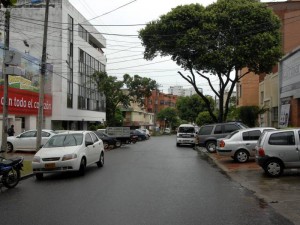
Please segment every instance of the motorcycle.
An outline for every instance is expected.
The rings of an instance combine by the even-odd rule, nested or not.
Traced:
[[[0,158],[0,184],[2,184],[7,188],[13,188],[19,183],[21,176],[21,172],[23,165],[24,157],[20,157],[22,156],[8,159],[1,157]]]

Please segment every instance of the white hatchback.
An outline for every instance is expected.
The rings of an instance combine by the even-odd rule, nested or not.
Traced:
[[[94,132],[90,131],[71,131],[69,132],[61,133],[54,136],[36,153],[33,159],[32,164],[33,173],[35,174],[37,179],[42,179],[44,173],[52,173],[74,171],[78,171],[79,175],[84,175],[86,166],[96,163],[98,167],[102,167],[104,164],[104,149],[102,140],[98,138]]]

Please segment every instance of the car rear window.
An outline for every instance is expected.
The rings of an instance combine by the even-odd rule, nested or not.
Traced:
[[[269,144],[272,145],[295,145],[295,139],[294,132],[290,131],[286,132],[283,132],[271,134],[269,140]]]
[[[177,132],[182,133],[195,133],[195,131],[194,127],[179,127],[179,131]]]
[[[213,130],[213,126],[204,126],[202,127],[201,127],[199,131],[199,135],[207,135],[211,134],[212,130]]]

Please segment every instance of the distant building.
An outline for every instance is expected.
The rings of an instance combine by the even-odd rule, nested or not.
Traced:
[[[187,88],[183,88],[183,86],[170,86],[170,88],[168,90],[168,94],[170,94],[180,96],[191,96],[195,94],[196,94],[196,92],[194,88],[193,87]],[[200,88],[200,92],[203,92],[202,88]]]
[[[171,107],[175,108],[177,99],[179,97],[176,95],[163,93],[158,90],[154,90],[153,92],[152,90],[152,95],[148,98],[145,99],[145,107],[146,111],[150,113],[154,113],[155,118],[154,119],[154,123],[156,127],[162,127],[164,122],[165,121],[157,121],[156,118],[157,113],[166,108]]]

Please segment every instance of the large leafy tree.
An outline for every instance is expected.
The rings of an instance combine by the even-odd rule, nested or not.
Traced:
[[[150,97],[152,93],[152,90],[156,90],[158,87],[158,85],[155,80],[153,80],[149,78],[143,77],[138,76],[140,75],[134,75],[132,78],[130,75],[126,74],[122,77],[124,78],[124,82],[128,89],[131,102],[137,102],[141,107],[142,105],[143,107],[145,98]]]
[[[171,56],[172,59],[186,71],[184,72],[179,71],[180,76],[192,85],[197,93],[205,102],[207,110],[214,121],[225,121],[227,117],[230,98],[235,86],[240,79],[251,72],[257,73],[269,73],[282,55],[281,47],[280,22],[279,18],[264,4],[256,0],[220,0],[206,7],[198,4],[194,4],[179,6],[158,19],[147,24],[145,28],[140,30],[139,36],[145,49],[144,58],[150,61],[158,55],[165,56]],[[214,94],[219,98],[219,109],[217,117],[214,113],[212,104],[209,100],[200,90],[197,84],[199,78],[206,80]],[[227,88],[229,91],[229,95],[224,105],[224,93]],[[218,82],[217,86],[213,84],[213,80]]]
[[[157,115],[157,119],[161,120],[159,121],[164,121],[164,125],[167,127],[171,127],[172,129],[177,126],[178,118],[177,111],[176,109],[171,107],[167,107],[167,108],[161,110]]]
[[[196,95],[181,97],[179,97],[176,102],[176,108],[178,112],[178,117],[179,115],[180,119],[185,120],[189,122],[195,122],[197,117],[199,113],[203,111],[207,111],[206,109],[206,105],[204,101],[199,95],[195,94]],[[214,99],[210,96],[206,96],[209,100],[211,103],[212,108],[213,106]]]
[[[139,106],[143,106],[145,97],[149,97],[151,95],[151,91],[157,88],[156,82],[148,78],[143,78],[137,75],[133,77],[127,74],[123,75],[123,80],[118,80],[118,78],[113,76],[109,76],[106,72],[97,72],[93,74],[93,80],[99,92],[104,93],[106,98],[106,122],[108,126],[119,126],[122,120],[119,108],[121,106],[125,108],[128,108],[132,102],[138,102]]]

